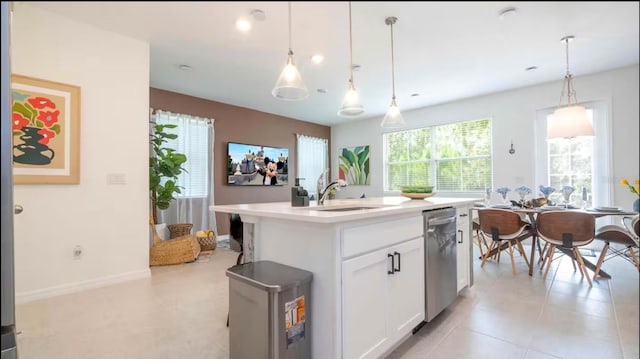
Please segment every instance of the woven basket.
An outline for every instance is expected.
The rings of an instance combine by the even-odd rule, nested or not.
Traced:
[[[201,250],[204,251],[215,250],[217,246],[215,232],[214,234],[212,230],[208,235],[204,236],[200,235],[196,236],[197,239],[200,245]]]
[[[169,230],[170,234],[170,239],[176,238],[191,234],[191,230],[193,226],[193,224],[187,223],[184,223],[180,224],[172,224],[167,226]]]
[[[200,253],[200,245],[194,235],[187,235],[166,240],[162,240],[159,236],[156,230],[152,219],[150,219],[150,223],[153,233],[153,244],[150,249],[150,266],[178,264],[195,261]]]

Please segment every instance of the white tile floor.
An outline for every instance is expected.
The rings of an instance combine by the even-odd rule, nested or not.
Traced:
[[[530,278],[523,260],[518,257],[518,274],[514,276],[507,256],[502,256],[502,263],[488,262],[482,270],[476,262],[474,287],[465,290],[454,304],[395,350],[389,358],[521,358],[525,359],[560,358],[639,358],[639,275],[631,264],[621,259],[611,260],[604,265],[614,279],[596,281],[591,289],[572,268],[570,261],[566,258],[556,261],[545,282],[538,270]],[[189,264],[152,268],[152,278],[145,279],[19,305],[17,309],[18,342],[21,359],[98,359],[102,358],[135,359],[170,359],[228,358],[228,331],[226,327],[228,284],[224,270],[235,263],[237,253],[218,248],[210,259]]]

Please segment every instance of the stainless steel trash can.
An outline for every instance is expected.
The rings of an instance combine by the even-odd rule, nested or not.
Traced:
[[[270,261],[257,261],[231,267],[225,272],[229,279],[229,338],[231,359],[259,358],[272,359],[297,358],[311,358],[310,325],[310,285],[312,278],[311,272]]]

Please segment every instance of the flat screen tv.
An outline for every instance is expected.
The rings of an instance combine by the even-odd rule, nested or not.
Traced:
[[[288,184],[288,149],[261,145],[257,145],[229,142],[228,149],[227,184],[237,186],[269,186],[273,185],[280,186]]]

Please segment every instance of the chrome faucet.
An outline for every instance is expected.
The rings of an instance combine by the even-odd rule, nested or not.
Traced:
[[[319,177],[317,183],[317,194],[318,198],[317,203],[319,205],[323,205],[326,198],[331,190],[335,188],[342,187],[346,187],[347,185],[346,181],[340,179],[330,182],[325,188],[324,183],[324,177],[326,173],[330,170],[327,168]]]

